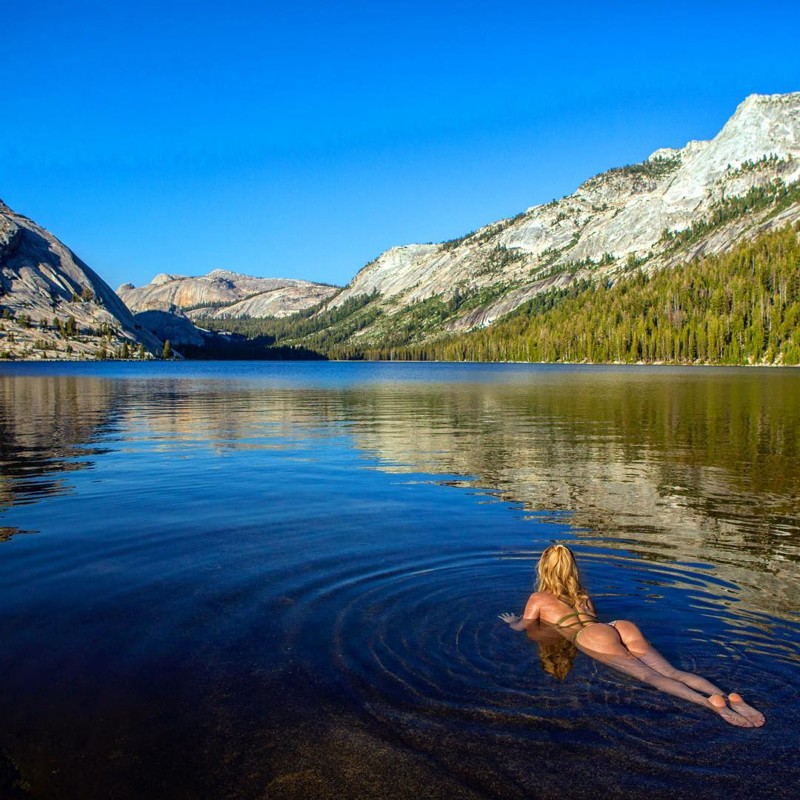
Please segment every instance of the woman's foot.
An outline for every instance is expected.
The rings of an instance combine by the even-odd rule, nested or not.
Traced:
[[[765,718],[763,714],[745,702],[741,696],[737,693],[729,693],[728,698],[730,703],[730,707],[741,716],[750,721],[754,727],[759,727],[763,726],[765,722]]]
[[[724,697],[718,694],[713,694],[708,698],[708,702],[711,708],[716,712],[728,723],[740,727],[754,727],[754,723],[744,716],[728,706]]]

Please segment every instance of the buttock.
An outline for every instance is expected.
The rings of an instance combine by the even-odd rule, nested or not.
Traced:
[[[586,629],[594,626],[598,624],[604,625],[608,623],[596,622],[591,623],[587,624],[580,628],[577,632],[575,636],[572,641],[575,643],[577,643],[580,636]]]
[[[620,620],[615,620],[608,622],[601,622],[591,623],[581,628],[577,633],[573,640],[574,643],[578,643],[578,640],[581,634],[587,629],[599,624],[614,628],[616,632],[616,624]],[[618,632],[616,636],[619,636]]]

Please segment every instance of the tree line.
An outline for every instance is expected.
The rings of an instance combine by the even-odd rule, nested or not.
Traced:
[[[758,363],[800,364],[800,246],[797,235],[800,225],[764,234],[722,255],[704,257],[679,267],[584,285],[581,292],[570,289],[542,294],[489,328],[421,343],[367,349],[360,353],[329,353],[335,357],[361,357],[369,359],[576,362],[645,362],[729,364]]]

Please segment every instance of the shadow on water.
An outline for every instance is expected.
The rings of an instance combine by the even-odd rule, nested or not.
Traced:
[[[750,797],[781,797],[798,776],[790,754],[800,743],[792,708],[798,668],[796,590],[800,577],[800,374],[774,370],[630,370],[320,364],[312,365],[114,365],[8,370],[0,378],[0,539],[0,602],[2,606],[0,790],[30,797],[387,797],[730,797],[748,779]],[[744,735],[700,709],[663,696],[587,657],[562,640],[513,635],[495,616],[525,601],[540,548],[556,539],[573,543],[603,618],[634,618],[672,662],[749,693],[768,715],[767,728]]]

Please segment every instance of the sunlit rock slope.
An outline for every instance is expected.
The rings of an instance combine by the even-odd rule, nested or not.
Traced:
[[[0,201],[0,357],[37,359],[42,358],[77,359],[116,354],[133,357],[145,357],[146,353],[159,353],[163,344],[137,323],[128,308],[101,278],[53,235],[29,219],[15,212]]]
[[[677,265],[704,253],[720,252],[765,230],[800,220],[797,182],[800,177],[800,93],[781,95],[747,97],[717,136],[710,141],[692,141],[681,149],[658,149],[644,163],[613,169],[589,179],[569,196],[488,225],[461,238],[439,244],[413,244],[392,248],[362,269],[330,305],[341,306],[352,298],[378,293],[374,301],[383,311],[372,324],[360,327],[353,340],[380,342],[423,301],[438,297],[447,303],[446,319],[427,325],[428,334],[486,326],[544,290],[598,277],[613,281],[633,271]],[[424,309],[419,309],[413,322],[425,330]]]
[[[337,291],[336,287],[301,280],[252,277],[225,270],[214,270],[206,275],[195,277],[161,273],[148,284],[137,288],[128,282],[120,286],[117,293],[133,311],[169,311],[175,307],[182,310],[192,317],[207,317],[220,318],[286,316],[307,308],[329,298]]]

